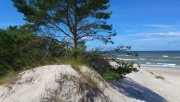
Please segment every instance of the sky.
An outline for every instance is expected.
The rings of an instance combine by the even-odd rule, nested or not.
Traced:
[[[108,21],[108,23],[113,25],[114,30],[116,30],[117,34],[117,36],[113,37],[114,44],[113,45],[107,44],[109,45],[102,45],[102,43],[98,41],[88,42],[87,45],[89,48],[97,46],[105,47],[122,45],[127,46],[131,46],[132,50],[141,51],[150,51],[173,50],[180,50],[180,0],[110,0],[110,10],[112,11],[112,15],[111,17]],[[23,20],[23,14],[19,13],[13,5],[12,1],[10,0],[0,0],[0,28],[6,29],[9,25],[21,25],[27,22]]]

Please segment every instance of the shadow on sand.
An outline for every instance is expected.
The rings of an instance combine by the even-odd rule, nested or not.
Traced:
[[[110,81],[111,84],[116,87],[117,90],[129,97],[138,99],[143,101],[150,102],[167,102],[164,98],[151,90],[146,87],[139,84],[135,82],[131,79],[130,78],[126,78],[120,81]]]

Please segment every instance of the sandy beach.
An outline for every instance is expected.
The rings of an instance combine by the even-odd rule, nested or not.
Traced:
[[[126,78],[123,83],[127,86],[128,84],[129,86],[129,88],[133,88],[131,90],[129,89],[127,92],[128,94],[131,93],[131,97],[149,102],[162,102],[166,101],[171,102],[180,102],[180,70],[171,69],[155,68],[149,68],[145,67],[147,68],[142,68],[138,71],[140,72],[134,72],[127,75],[126,74]],[[160,76],[164,79],[158,78],[157,78],[157,76]],[[127,83],[128,82],[130,83]]]
[[[164,79],[174,85],[178,88],[179,88],[180,91],[180,70],[178,69],[173,69],[167,68],[169,69],[165,68],[154,68],[144,67],[142,68],[149,72],[153,72],[154,74],[159,75],[163,77],[164,77]]]

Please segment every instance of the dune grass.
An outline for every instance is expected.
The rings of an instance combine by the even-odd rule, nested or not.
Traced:
[[[165,78],[162,76],[158,75],[154,76],[158,79],[164,80]]]
[[[86,60],[71,58],[65,58],[67,59],[63,58],[57,58],[53,60],[48,60],[36,62],[31,62],[33,63],[28,64],[25,66],[20,69],[22,70],[18,70],[14,71],[13,68],[14,67],[10,67],[8,70],[7,68],[8,72],[6,74],[0,75],[0,85],[1,85],[5,84],[9,82],[21,72],[23,71],[32,69],[40,66],[47,65],[54,65],[54,64],[58,65],[63,64],[78,65],[88,65],[87,61]]]
[[[3,75],[0,76],[0,85],[2,85],[6,83],[8,83],[15,77],[16,77],[19,72],[11,71],[10,70],[7,74]]]

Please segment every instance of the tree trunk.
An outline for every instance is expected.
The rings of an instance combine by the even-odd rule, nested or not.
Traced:
[[[78,56],[78,49],[77,38],[77,34],[74,34],[74,40],[73,38],[74,42],[74,58],[77,58]]]

